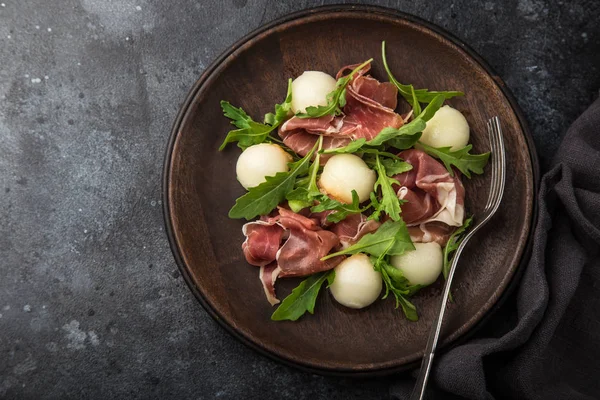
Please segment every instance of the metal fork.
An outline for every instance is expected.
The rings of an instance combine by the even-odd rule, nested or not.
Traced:
[[[480,228],[488,222],[497,210],[501,201],[504,190],[506,175],[506,164],[503,138],[499,118],[494,116],[488,121],[487,126],[490,141],[491,155],[491,169],[492,167],[490,189],[487,202],[483,212],[477,219],[475,224],[465,237],[457,249],[452,260],[447,280],[444,286],[441,305],[433,322],[423,359],[416,384],[411,395],[410,400],[424,400],[425,389],[428,382],[437,345],[440,335],[450,289],[458,261],[462,251],[470,239]]]

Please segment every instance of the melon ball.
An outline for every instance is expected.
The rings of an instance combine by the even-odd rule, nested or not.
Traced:
[[[279,172],[287,172],[289,169],[288,165],[292,160],[291,155],[284,151],[279,145],[264,143],[262,144],[254,145],[247,148],[239,157],[236,166],[236,172],[238,181],[247,189],[257,186],[266,181],[265,176],[273,176]]]
[[[335,267],[335,278],[333,283],[330,287],[331,292],[336,301],[347,307],[358,309],[363,308],[373,303],[380,295],[382,288],[382,281],[381,274],[373,269],[373,265],[367,255],[363,254],[355,254],[342,262]]]
[[[352,190],[356,191],[361,203],[369,199],[369,195],[373,190],[376,179],[376,173],[368,167],[366,163],[358,156],[351,154],[338,154],[330,158],[326,163],[318,183],[320,188],[331,197],[341,202],[348,203],[352,203]]]
[[[443,264],[443,260],[442,247],[437,243],[432,242],[428,243],[414,243],[415,250],[406,252],[401,255],[391,256],[391,264],[395,267],[402,271],[404,275],[412,284],[429,285],[433,283],[441,273]]]
[[[291,108],[294,113],[305,112],[307,106],[312,106],[327,105],[327,94],[333,91],[336,86],[336,81],[332,76],[320,71],[306,71],[292,82],[292,99]]]
[[[461,112],[447,105],[439,109],[431,119],[426,123],[426,127],[423,131],[420,141],[421,142],[432,147],[451,147],[452,152],[464,147],[469,143],[470,130],[467,121]]]

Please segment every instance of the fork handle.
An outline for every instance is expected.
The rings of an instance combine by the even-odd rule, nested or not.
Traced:
[[[425,391],[431,370],[432,365],[435,354],[432,352],[425,356],[422,362],[421,367],[418,378],[411,395],[410,400],[423,400],[425,395]]]
[[[463,250],[469,240],[473,235],[482,225],[478,223],[465,237],[457,249],[453,257],[447,279],[444,286],[441,304],[433,321],[432,326],[416,384],[410,397],[410,400],[423,400],[425,395],[425,391],[431,371],[432,365],[440,334],[450,289],[458,261]]]

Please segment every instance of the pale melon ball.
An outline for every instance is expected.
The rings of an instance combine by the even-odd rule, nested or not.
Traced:
[[[288,163],[292,162],[292,157],[279,146],[275,144],[262,143],[264,144],[253,145],[247,148],[239,157],[236,166],[236,172],[238,181],[247,189],[254,187],[265,181],[265,176],[273,176],[279,172],[285,172],[289,170]]]
[[[305,112],[307,106],[312,106],[327,105],[327,94],[333,91],[336,86],[336,81],[332,76],[320,71],[306,71],[292,82],[292,101],[291,108],[294,113]]]
[[[331,292],[336,301],[347,307],[358,309],[363,308],[373,303],[380,295],[382,288],[382,281],[381,274],[374,269],[369,257],[364,254],[355,254],[342,262],[335,267],[335,278],[333,283],[330,287]]]
[[[470,131],[467,121],[461,112],[447,105],[445,105],[438,110],[432,118],[428,121],[420,139],[421,142],[432,147],[451,147],[451,150],[455,151],[467,145],[469,141]]]
[[[318,183],[320,188],[324,191],[331,197],[345,203],[352,203],[352,190],[356,191],[361,203],[367,200],[373,189],[376,179],[376,173],[368,167],[366,163],[358,156],[351,154],[338,154],[330,158],[326,163]]]
[[[404,254],[391,257],[391,264],[395,267],[402,271],[405,277],[413,284],[428,285],[434,282],[442,271],[443,261],[443,255],[441,246],[438,243],[433,242],[429,243],[414,243],[415,250],[405,252]]]

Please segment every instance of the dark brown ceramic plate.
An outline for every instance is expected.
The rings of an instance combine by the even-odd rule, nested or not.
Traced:
[[[416,324],[406,320],[390,298],[362,310],[352,310],[339,306],[325,290],[318,298],[315,315],[307,315],[296,322],[271,322],[270,317],[273,310],[266,301],[258,276],[258,268],[246,264],[241,250],[243,221],[228,219],[228,210],[244,191],[235,179],[235,163],[240,151],[233,145],[222,153],[216,150],[231,126],[220,110],[219,101],[225,98],[258,119],[284,98],[288,79],[306,70],[322,70],[334,75],[339,67],[374,57],[372,75],[385,80],[380,58],[380,41],[387,40],[389,62],[399,80],[431,89],[464,91],[466,96],[448,102],[464,113],[472,129],[471,141],[477,153],[489,150],[485,125],[488,118],[499,115],[504,130],[509,171],[504,200],[492,222],[471,241],[461,260],[455,282],[454,301],[449,307],[443,332],[443,344],[447,345],[472,329],[497,302],[509,284],[525,253],[534,213],[536,159],[520,112],[499,78],[466,46],[435,27],[411,16],[380,8],[351,6],[333,6],[291,15],[256,31],[237,43],[210,66],[193,87],[175,123],[167,151],[164,175],[164,203],[167,231],[175,257],[189,286],[207,311],[230,332],[250,346],[275,359],[316,372],[361,374],[384,373],[404,368],[421,358],[434,310],[439,305],[440,283],[426,289],[413,298],[421,318]],[[489,174],[464,180],[467,191],[467,211],[478,214],[487,198]],[[277,290],[280,298],[285,297],[300,280],[279,280]]]

